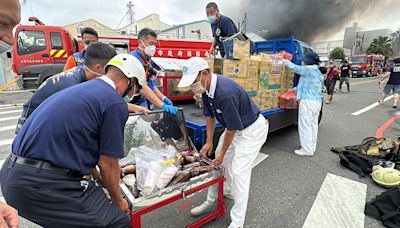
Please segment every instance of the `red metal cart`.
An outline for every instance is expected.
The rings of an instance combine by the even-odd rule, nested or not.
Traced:
[[[210,187],[210,186],[217,185],[218,189],[218,197],[216,210],[190,224],[186,227],[199,227],[219,217],[224,216],[224,200],[223,195],[224,171],[223,167],[217,167],[212,171],[208,172],[192,178],[186,182],[177,184],[160,190],[144,197],[135,198],[128,188],[121,182],[121,190],[131,208],[130,215],[131,227],[138,228],[142,227],[142,216],[178,201],[183,200]],[[178,121],[176,122],[182,127],[177,127],[182,130],[181,139],[175,140],[176,146],[180,151],[193,150],[198,153],[192,142],[188,136],[186,126],[182,109],[180,109]],[[139,132],[135,129],[137,121],[144,119],[148,122],[156,122],[163,118],[164,112],[162,111],[154,111],[146,116],[142,115],[132,114],[130,118],[135,118],[134,123],[129,124],[129,119],[126,127],[132,132]],[[211,161],[207,158],[202,157],[201,160],[211,165]],[[127,136],[125,140],[130,140]],[[153,142],[156,144],[159,142]]]

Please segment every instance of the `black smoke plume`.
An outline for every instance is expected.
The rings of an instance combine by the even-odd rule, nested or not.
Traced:
[[[308,42],[314,41],[318,39],[325,39],[331,35],[341,31],[354,20],[361,17],[367,17],[369,12],[377,10],[381,1],[377,0],[248,0],[243,2],[243,7],[242,12],[246,12],[248,17],[247,30],[258,33],[268,39],[281,38],[293,35],[298,39]]]

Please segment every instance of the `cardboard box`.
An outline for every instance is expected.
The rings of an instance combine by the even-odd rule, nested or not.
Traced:
[[[207,58],[206,60],[209,66],[212,73],[218,74],[222,74],[223,72],[223,59],[215,58]]]
[[[226,58],[231,59],[249,59],[250,57],[251,45],[251,41],[249,40],[243,41],[236,39],[238,38],[232,38],[234,39],[230,39],[223,42]]]
[[[224,60],[223,67],[223,75],[230,78],[240,78],[244,79],[247,78],[248,62],[248,60]]]
[[[224,60],[223,67],[223,75],[230,78],[247,79],[258,79],[259,62],[255,60],[251,60],[248,59],[244,60]]]
[[[248,60],[248,67],[247,78],[250,79],[254,79],[258,80],[259,74],[259,68],[260,62],[256,60]]]
[[[267,74],[265,71],[262,75],[260,72],[259,86],[259,90],[265,90],[276,89],[280,89],[282,85],[282,78],[280,74]]]

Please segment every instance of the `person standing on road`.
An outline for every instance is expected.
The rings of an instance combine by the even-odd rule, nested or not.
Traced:
[[[319,68],[319,56],[314,52],[308,52],[303,58],[302,60],[306,66],[299,66],[292,63],[288,59],[284,60],[284,64],[290,69],[301,76],[298,85],[295,89],[297,93],[297,100],[299,101],[298,120],[298,125],[301,147],[301,149],[293,151],[296,154],[302,156],[313,156],[316,150],[318,131],[318,118],[322,105],[322,86],[324,78]]]
[[[347,60],[344,60],[343,63],[340,68],[340,78],[339,91],[342,92],[342,85],[344,81],[345,83],[346,81],[347,91],[350,92],[350,88],[349,77],[351,77],[351,70]]]
[[[93,79],[100,76],[104,75],[104,67],[116,54],[115,50],[107,44],[96,42],[90,45],[85,51],[84,64],[82,67],[76,67],[64,72],[54,75],[43,82],[33,96],[23,105],[23,109],[17,125],[16,133],[18,133],[20,129],[26,120],[33,112],[40,105],[48,98],[52,95],[62,90],[67,88]],[[129,112],[150,112],[147,109],[133,104],[128,104],[128,108]]]
[[[106,75],[84,83],[63,90],[50,97],[33,112],[13,142],[11,155],[7,159],[2,167],[0,179],[3,196],[9,204],[18,209],[22,216],[44,227],[129,227],[128,206],[127,201],[123,198],[119,187],[120,175],[120,168],[117,159],[124,157],[124,129],[128,116],[127,105],[122,98],[132,86],[132,78],[145,73],[141,63],[135,58],[128,54],[121,54],[114,57],[105,67]],[[88,175],[97,163],[100,168],[102,180],[102,184],[108,191],[111,199],[108,198],[101,187],[95,185],[93,181],[84,179],[83,175]]]
[[[84,49],[80,52],[77,52],[70,56],[68,58],[64,67],[63,71],[66,71],[75,67],[83,66],[84,64],[84,59],[86,50],[89,46],[90,44],[94,42],[98,42],[98,34],[94,29],[90,28],[86,27],[88,28],[84,28],[81,32],[81,35],[82,41],[84,45]]]
[[[209,2],[206,6],[207,21],[211,24],[212,32],[214,38],[212,44],[210,48],[209,53],[212,57],[215,53],[215,47],[218,46],[222,58],[226,57],[225,56],[225,51],[223,45],[223,40],[237,33],[238,30],[234,22],[228,17],[220,14],[217,4],[213,2]]]
[[[235,203],[231,210],[231,221],[230,228],[237,227],[243,227],[246,213],[249,194],[252,164],[267,138],[269,123],[260,113],[258,108],[251,100],[243,88],[231,80],[221,75],[212,74],[208,65],[204,59],[197,57],[193,57],[185,62],[183,68],[183,75],[178,87],[190,87],[195,94],[201,94],[203,103],[203,113],[206,117],[207,133],[207,139],[206,144],[202,147],[201,152],[204,156],[209,155],[213,149],[213,141],[216,119],[226,129],[220,138],[217,146],[215,159],[212,161],[216,165],[223,165],[225,169],[226,182],[224,188],[224,195],[234,199]],[[212,210],[217,198],[217,190],[215,185],[208,190],[207,201],[191,210],[192,216],[198,216]]]
[[[380,104],[383,104],[385,98],[392,92],[393,92],[395,97],[394,102],[393,108],[397,108],[397,104],[400,96],[400,57],[396,57],[394,60],[394,64],[380,81],[381,84],[383,81],[389,77],[389,79],[387,83],[384,88],[382,97],[379,101]]]
[[[151,110],[154,108],[153,104],[162,109],[170,113],[175,115],[178,110],[173,104],[171,100],[161,93],[161,91],[157,88],[154,76],[157,72],[153,68],[151,64],[151,57],[153,57],[156,51],[156,44],[158,43],[157,36],[156,32],[149,28],[145,28],[138,32],[138,40],[139,44],[137,49],[131,52],[130,54],[136,57],[142,64],[145,70],[146,74],[147,85],[136,90],[132,90],[125,99],[129,102],[133,104],[139,105],[147,108]],[[142,97],[143,94],[146,98]]]
[[[0,3],[0,54],[2,54],[7,51],[11,50],[13,44],[14,46],[13,31],[14,27],[20,22],[21,16],[21,8],[20,4],[18,0],[2,0]],[[18,228],[19,224],[18,211],[13,208],[5,203],[0,202],[0,227]]]
[[[333,62],[330,62],[330,64],[327,71],[327,77],[326,75],[325,85],[327,89],[328,99],[327,97],[326,104],[330,104],[333,100],[333,95],[336,83],[338,76],[338,71],[336,67]]]

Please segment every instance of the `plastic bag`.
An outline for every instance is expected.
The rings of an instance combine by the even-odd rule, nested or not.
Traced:
[[[175,175],[174,170],[179,169],[173,164],[163,165],[165,161],[167,161],[172,158],[178,155],[178,151],[173,146],[169,145],[164,148],[160,149],[156,149],[145,146],[141,146],[133,150],[136,158],[136,171],[137,185],[138,189],[142,191],[142,195],[146,196],[147,195],[157,190],[165,187],[168,183],[164,184],[168,181]],[[171,167],[174,166],[175,168]]]
[[[290,91],[282,95],[281,94],[280,101],[280,107],[284,109],[297,109],[298,107],[297,97],[293,90],[290,90]]]

